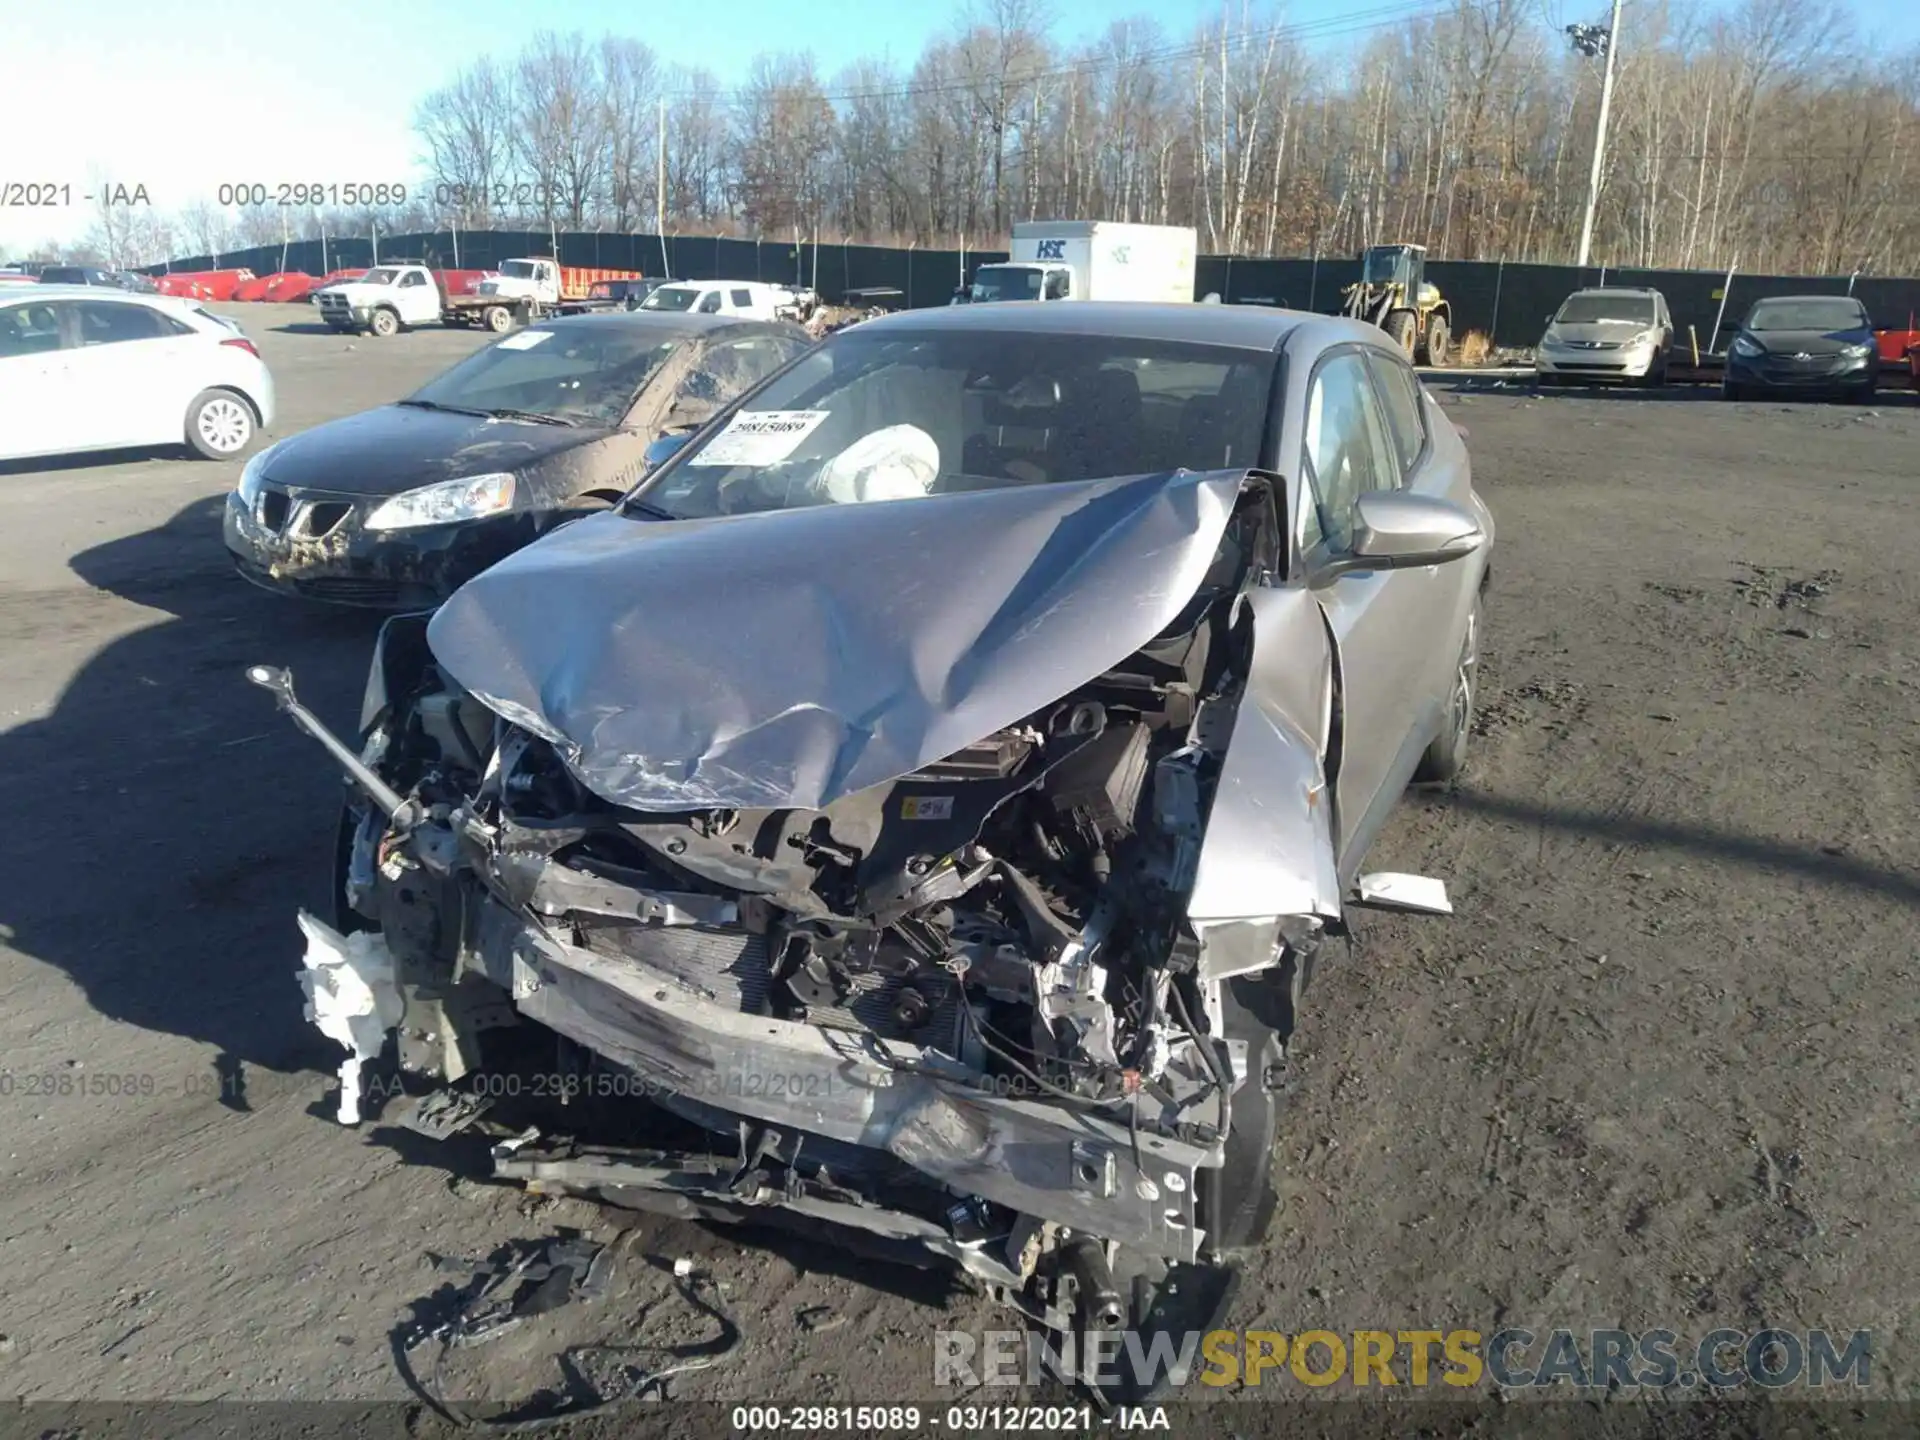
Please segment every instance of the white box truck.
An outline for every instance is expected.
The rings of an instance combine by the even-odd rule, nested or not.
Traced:
[[[1197,234],[1192,228],[1096,221],[1035,221],[1014,224],[1008,262],[983,265],[976,272],[967,303],[984,303],[1020,300],[1107,300],[1193,303]]]

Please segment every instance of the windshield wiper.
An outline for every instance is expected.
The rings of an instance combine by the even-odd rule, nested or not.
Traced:
[[[481,412],[491,417],[575,428],[578,422],[561,416],[538,412],[508,408],[495,408]]]
[[[653,519],[672,521],[681,518],[660,507],[638,499],[628,499],[618,507],[623,511],[637,513]]]
[[[411,397],[394,402],[401,406],[427,409],[441,412],[468,415],[482,418],[486,418],[491,412],[475,408],[454,406],[426,399]]]

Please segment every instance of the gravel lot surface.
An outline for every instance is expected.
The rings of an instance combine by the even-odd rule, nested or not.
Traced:
[[[1906,395],[1861,408],[1485,389],[1445,392],[1499,520],[1476,753],[1456,791],[1411,795],[1372,864],[1443,876],[1457,911],[1451,919],[1367,916],[1321,969],[1298,1037],[1292,1106],[1276,1161],[1283,1208],[1241,1292],[1234,1323],[1279,1329],[1716,1328],[1873,1329],[1875,1394],[1912,1395],[1920,1287],[1916,952],[1920,947],[1920,408]],[[118,456],[0,468],[0,1084],[8,1162],[0,1179],[0,1239],[11,1276],[0,1390],[29,1399],[403,1399],[390,1341],[416,1301],[445,1284],[427,1254],[472,1255],[569,1225],[609,1238],[633,1222],[614,1291],[449,1361],[444,1388],[472,1399],[514,1399],[558,1380],[553,1357],[566,1344],[679,1345],[713,1334],[643,1257],[691,1257],[722,1280],[748,1344],[730,1366],[686,1377],[680,1395],[840,1402],[932,1397],[930,1331],[1007,1324],[966,1291],[782,1241],[539,1201],[485,1182],[482,1146],[331,1123],[333,1050],[301,1021],[295,907],[321,908],[339,780],[240,672],[252,661],[291,665],[304,698],[341,729],[353,726],[374,622],[256,593],[228,571],[218,513],[240,465]],[[319,330],[305,307],[234,306],[280,383],[280,435],[402,395],[485,338],[441,330],[351,341]]]

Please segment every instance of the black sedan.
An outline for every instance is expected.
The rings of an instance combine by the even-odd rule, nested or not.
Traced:
[[[1734,400],[1770,395],[1835,395],[1864,400],[1875,393],[1879,364],[1870,318],[1860,300],[1843,296],[1796,296],[1762,299],[1750,311],[1728,349],[1723,384],[1723,397]]]
[[[697,429],[719,408],[812,345],[799,327],[718,316],[639,312],[555,319],[512,334],[467,358],[405,400],[314,427],[254,455],[225,507],[226,545],[241,575],[267,588],[322,601],[394,610],[432,607],[474,575],[563,521],[615,503],[644,473],[655,441]]]

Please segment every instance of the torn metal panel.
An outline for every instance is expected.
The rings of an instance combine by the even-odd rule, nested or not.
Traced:
[[[1372,907],[1451,916],[1453,912],[1444,882],[1436,878],[1396,872],[1372,872],[1358,877],[1356,903]]]
[[[653,810],[772,806],[818,807],[932,764],[1088,682],[1151,640],[1177,617],[1211,567],[1245,474],[1243,470],[1115,478],[657,524],[619,514],[591,517],[504,561],[465,586],[432,619],[428,637],[436,657],[459,683],[511,721],[552,742],[587,788],[612,803]]]
[[[1265,588],[1248,594],[1253,617],[1253,657],[1210,815],[1188,913],[1195,924],[1284,915],[1338,916],[1341,897],[1334,858],[1332,799],[1320,759],[1326,742],[1331,682],[1331,646],[1320,610],[1309,591]]]

